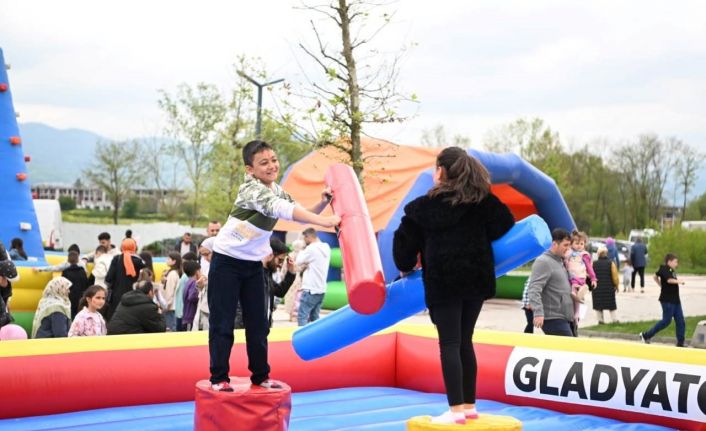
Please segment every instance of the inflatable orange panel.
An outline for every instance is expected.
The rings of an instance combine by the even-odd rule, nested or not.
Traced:
[[[239,377],[231,379],[231,384],[235,392],[217,392],[212,390],[209,380],[201,380],[196,384],[194,422],[194,431],[218,431],[230,429],[237,429],[265,431],[284,431],[288,429],[291,410],[291,388],[282,382],[277,382],[283,387],[279,389],[268,389],[252,386],[249,378]]]
[[[352,168],[347,165],[339,163],[329,167],[325,175],[325,182],[334,191],[334,197],[331,204],[335,213],[342,218],[339,233],[339,242],[343,259],[344,274],[349,303],[354,311],[361,314],[374,314],[384,305],[386,292],[381,260],[372,224],[365,200],[360,185]]]

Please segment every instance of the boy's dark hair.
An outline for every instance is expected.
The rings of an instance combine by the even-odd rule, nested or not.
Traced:
[[[571,235],[569,231],[563,228],[556,228],[551,231],[552,237],[552,241],[555,242],[561,242],[566,239],[571,240]]]
[[[104,240],[109,240],[111,239],[111,235],[107,232],[103,232],[98,235],[98,239],[99,241]]]
[[[669,261],[673,260],[678,258],[678,256],[672,253],[667,253],[664,260],[664,264],[667,265]]]
[[[75,252],[80,254],[80,249],[78,245],[76,244],[72,244],[68,247],[67,251],[70,253],[71,252]]]
[[[97,247],[96,246],[95,252],[98,253],[107,253],[107,248],[101,245]]]
[[[259,153],[266,150],[272,150],[272,148],[267,142],[260,140],[254,140],[249,142],[243,147],[242,154],[243,161],[246,166],[252,166],[255,154]]]
[[[188,277],[193,277],[201,268],[200,264],[198,262],[189,260],[190,261],[184,261],[183,266],[184,272],[187,276]]]
[[[188,261],[198,261],[198,257],[196,253],[190,251],[186,253],[181,257],[183,262]]]
[[[138,281],[135,286],[135,290],[138,290],[145,294],[148,294],[153,291],[153,286],[152,282],[148,280],[143,280],[145,281]]]
[[[303,235],[313,237],[318,237],[317,232],[314,228],[310,227],[308,228],[306,228],[302,233]]]
[[[143,250],[139,255],[141,259],[142,259],[146,266],[148,268],[153,272],[154,272],[153,261],[153,256],[151,252],[147,250]]]
[[[68,253],[68,257],[67,260],[70,264],[74,265],[78,264],[79,258],[79,253],[75,252],[76,251],[72,251]]]
[[[270,245],[274,256],[278,256],[279,255],[288,253],[288,249],[285,243],[283,243],[280,239],[275,237],[271,237],[270,240]]]

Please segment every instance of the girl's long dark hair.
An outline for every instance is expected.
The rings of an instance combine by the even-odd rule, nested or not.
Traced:
[[[105,292],[107,290],[103,287],[98,285],[93,285],[88,287],[81,298],[78,305],[78,311],[83,310],[84,307],[87,307],[88,300],[92,298],[101,290]]]
[[[450,195],[443,200],[453,205],[472,203],[477,203],[484,199],[490,192],[490,175],[487,169],[475,158],[469,155],[460,147],[446,147],[437,157],[436,166],[444,169],[445,177],[427,193],[430,198],[443,194]]]
[[[169,267],[171,271],[172,270],[176,270],[180,278],[183,274],[182,269],[182,258],[179,252],[169,252],[168,257],[175,261],[174,265]]]

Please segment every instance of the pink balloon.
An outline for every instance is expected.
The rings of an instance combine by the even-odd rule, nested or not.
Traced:
[[[9,324],[0,328],[0,340],[24,340],[28,338],[26,333],[24,329],[20,326],[15,324]]]

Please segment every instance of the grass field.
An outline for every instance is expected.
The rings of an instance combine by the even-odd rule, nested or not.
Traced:
[[[580,328],[584,330],[606,332],[631,334],[636,335],[651,328],[659,320],[652,320],[648,321],[612,323],[585,327]],[[706,320],[706,315],[692,316],[685,317],[686,323],[686,339],[689,340],[692,336],[695,328],[699,321]],[[657,336],[664,337],[676,337],[674,321],[670,325],[658,333]]]

